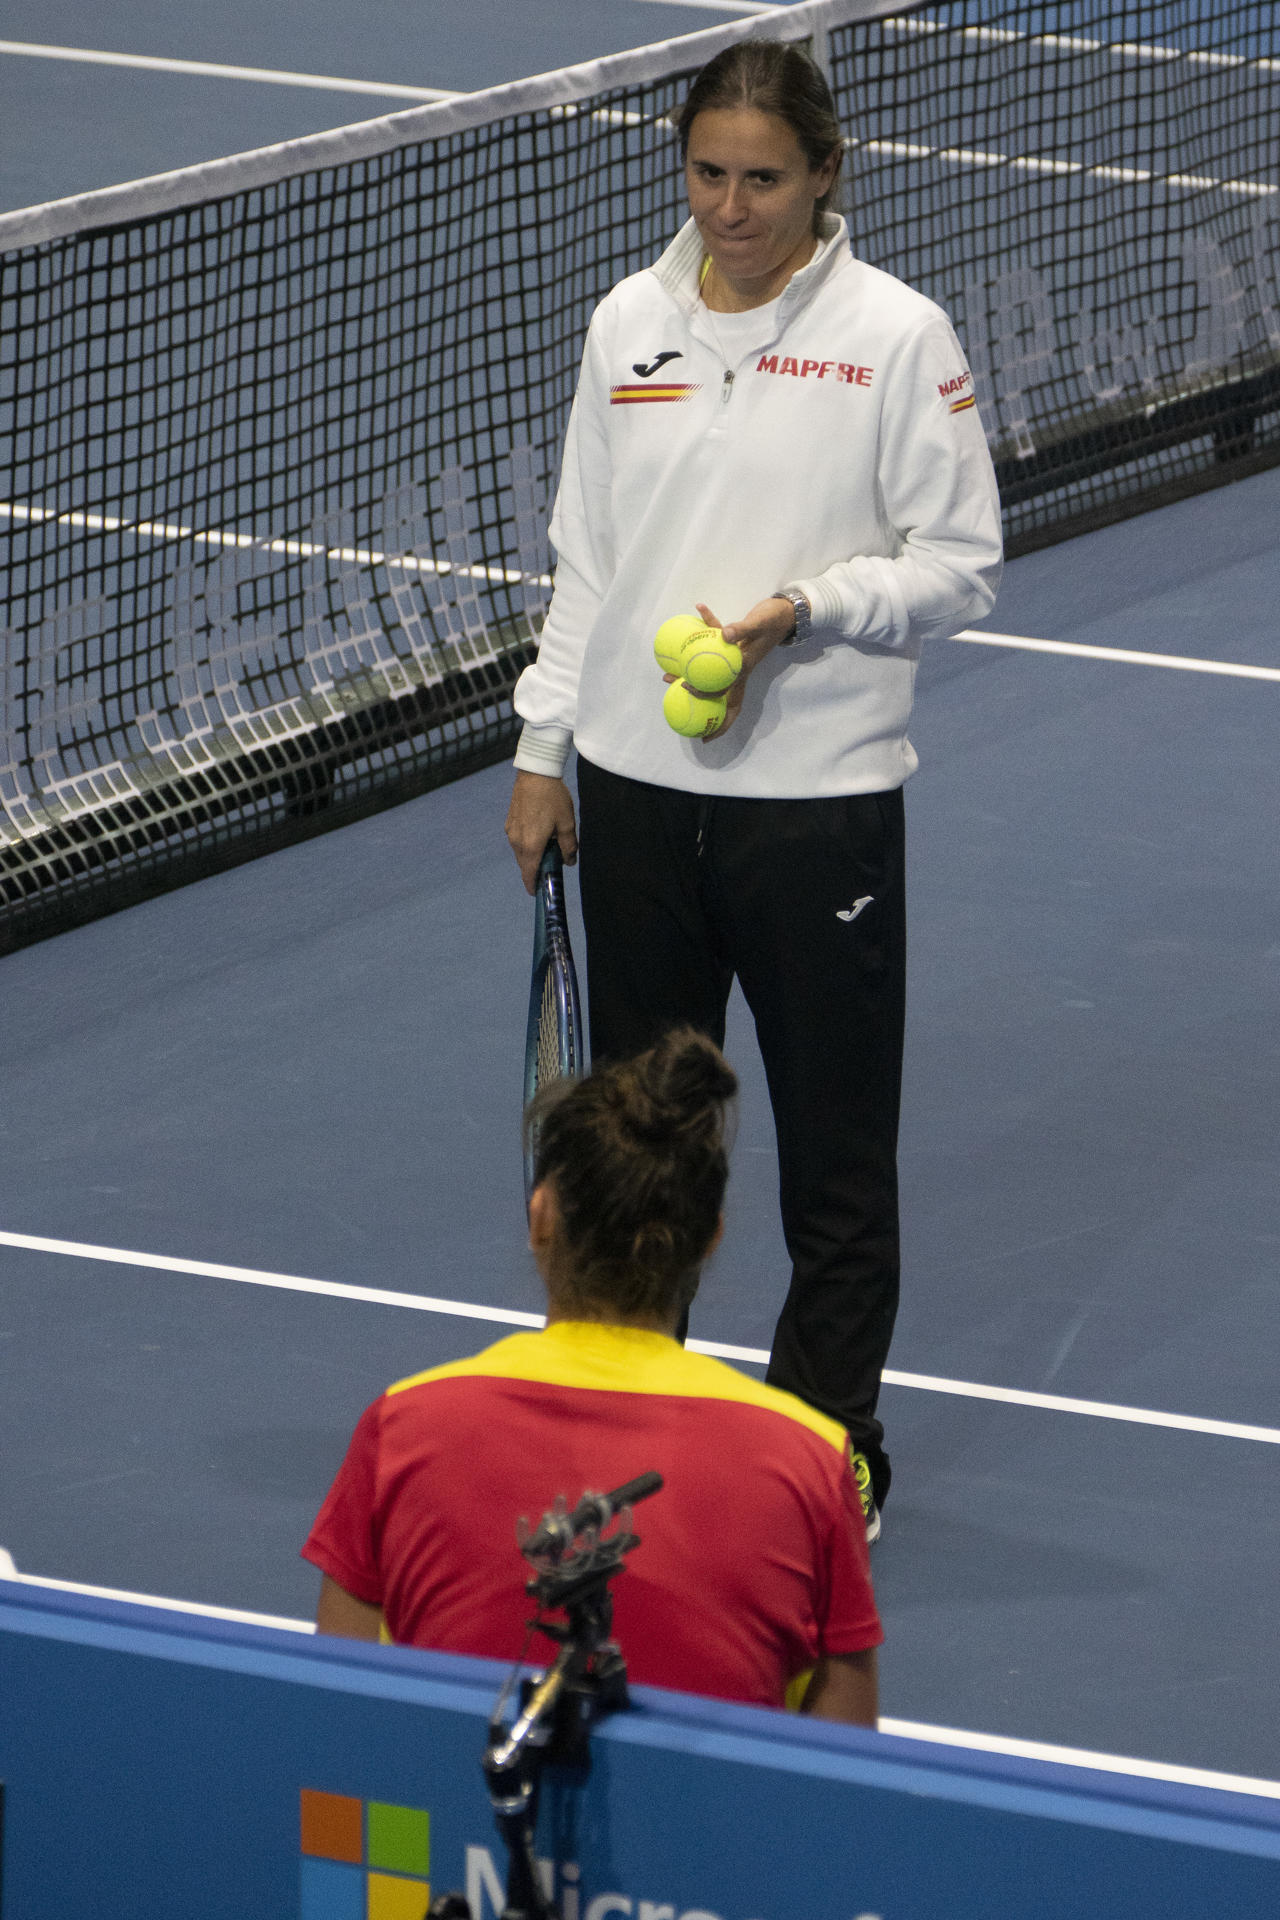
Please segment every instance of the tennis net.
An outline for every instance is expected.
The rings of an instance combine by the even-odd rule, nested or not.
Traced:
[[[965,339],[1000,480],[1010,549],[1016,552],[1280,460],[1280,44],[1274,0],[1025,4],[963,0],[906,11],[883,0],[802,0],[802,4],[577,68],[0,219],[0,946],[12,946],[400,799],[507,754],[515,734],[509,693],[534,644],[551,583],[543,528],[587,319],[609,285],[653,259],[684,217],[679,168],[666,116],[709,55],[747,34],[808,39],[830,74],[850,146],[848,210],[857,252],[941,301]]]

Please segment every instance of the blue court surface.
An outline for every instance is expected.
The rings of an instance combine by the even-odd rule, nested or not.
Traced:
[[[1280,1034],[1275,680],[955,641],[926,655],[914,734],[923,767],[911,784],[912,972],[904,1133],[905,1299],[883,1403],[897,1479],[873,1565],[887,1627],[882,1706],[889,1717],[1268,1778],[1277,1776],[1277,1555]],[[391,1378],[474,1349],[540,1304],[523,1238],[517,1113],[531,917],[500,831],[509,774],[499,767],[382,815],[5,958],[0,1034],[6,1192],[0,1253],[0,1540],[28,1574],[298,1618],[311,1614],[315,1578],[296,1552],[361,1407]],[[1275,670],[1280,474],[1268,474],[1014,562],[990,627],[1002,634]],[[745,1080],[727,1236],[695,1308],[695,1338],[763,1350],[784,1285],[768,1108],[748,1022],[737,1006],[729,1049]]]
[[[429,7],[407,0],[343,7],[331,0],[292,0],[288,7],[265,7],[252,0],[221,0],[213,7],[177,11],[154,0],[133,0],[107,11],[84,0],[8,0],[0,19],[0,213],[396,111],[414,104],[401,90],[472,91],[709,27],[764,9],[756,0],[537,0],[517,8],[496,0]],[[50,48],[158,64],[120,64],[52,57]],[[183,61],[241,71],[204,74],[183,71]],[[358,81],[361,91],[314,82]]]
[[[1277,1495],[1280,1485],[1280,915],[1278,911],[1280,472],[1275,471],[1015,561],[989,628],[1080,652],[953,641],[926,654],[913,733],[923,766],[910,787],[912,971],[903,1139],[904,1299],[883,1405],[896,1480],[873,1565],[886,1626],[881,1703],[891,1723],[907,1722],[1271,1779],[1280,1778]],[[316,1575],[296,1553],[361,1408],[392,1378],[475,1349],[540,1307],[522,1230],[518,1107],[532,919],[500,831],[510,774],[501,768],[0,961],[0,1541],[26,1575],[302,1620],[313,1611]],[[141,0],[106,15],[78,0],[8,0],[6,42],[414,88],[468,90],[710,25],[751,8],[645,0],[456,8],[225,5],[183,15]],[[286,138],[411,104],[394,94],[0,49],[0,211]],[[728,1049],[744,1080],[727,1238],[703,1284],[692,1335],[757,1356],[766,1350],[785,1282],[768,1107],[746,1011],[735,1003]]]

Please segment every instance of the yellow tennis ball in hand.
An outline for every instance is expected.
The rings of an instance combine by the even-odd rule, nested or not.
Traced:
[[[680,736],[696,739],[716,730],[726,718],[727,704],[723,697],[699,695],[682,681],[675,681],[667,689],[663,702],[663,712],[669,726]]]
[[[680,670],[684,679],[695,691],[706,694],[723,694],[732,686],[742,669],[742,653],[736,645],[725,640],[719,630],[711,628],[690,639],[686,646]]]
[[[683,653],[693,639],[709,633],[705,622],[698,616],[681,614],[668,619],[660,627],[654,640],[654,654],[659,666],[666,672],[678,675],[682,672]]]

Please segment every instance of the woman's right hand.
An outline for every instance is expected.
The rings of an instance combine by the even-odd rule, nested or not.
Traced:
[[[517,861],[526,890],[531,895],[535,892],[539,865],[548,843],[554,834],[566,864],[573,865],[577,855],[577,838],[573,800],[566,783],[560,778],[518,770],[505,823],[505,832]]]
[[[773,595],[756,605],[736,622],[721,623],[707,605],[696,603],[698,612],[708,625],[720,629],[724,639],[739,647],[743,658],[742,669],[728,691],[726,698],[726,717],[717,728],[702,736],[703,744],[721,738],[733,724],[741,708],[750,674],[771,651],[794,631],[796,613],[790,602],[780,595]]]

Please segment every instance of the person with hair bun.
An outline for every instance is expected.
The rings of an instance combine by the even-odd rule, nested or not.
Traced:
[[[743,38],[710,60],[673,116],[691,216],[657,261],[613,287],[591,320],[550,529],[558,566],[536,661],[521,675],[513,701],[523,721],[506,831],[529,892],[550,835],[572,860],[579,830],[564,770],[575,745],[592,1056],[623,1058],[687,1021],[723,1044],[727,997],[736,975],[754,1019],[777,1129],[781,1218],[791,1269],[767,1377],[840,1422],[850,1433],[869,1539],[876,1536],[891,1473],[876,1405],[898,1304],[897,1144],[905,1000],[904,783],[918,763],[906,733],[920,648],[982,619],[992,606],[1002,560],[999,502],[970,372],[946,315],[930,299],[851,253],[847,226],[835,209],[845,145],[825,78],[800,46]],[[720,727],[697,740],[666,725],[653,638],[667,619],[697,612],[743,653]]]
[[[515,1661],[523,1652],[527,1608],[515,1530],[519,1515],[535,1520],[559,1492],[569,1501],[656,1469],[665,1485],[637,1516],[641,1542],[614,1587],[614,1628],[634,1682],[780,1708],[811,1673],[802,1711],[872,1727],[877,1716],[876,1648],[883,1637],[870,1584],[864,1526],[842,1428],[796,1399],[683,1347],[674,1335],[720,1236],[727,1173],[726,1110],[738,1083],[713,1042],[685,1028],[638,1056],[545,1088],[525,1119],[536,1131],[536,1176],[529,1209],[530,1245],[547,1292],[546,1326],[395,1384],[365,1412],[302,1553],[323,1571],[318,1631]]]

